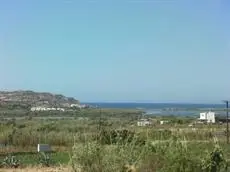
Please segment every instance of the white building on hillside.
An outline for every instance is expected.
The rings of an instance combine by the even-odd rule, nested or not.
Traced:
[[[208,123],[215,123],[215,112],[214,112],[208,111],[210,112],[204,112],[200,113],[200,117],[199,120],[204,121]]]
[[[51,107],[53,108],[45,107],[33,107],[32,106],[31,111],[35,112],[33,111],[60,111],[64,112],[66,110],[63,108],[57,108]]]
[[[148,126],[152,124],[152,122],[150,120],[146,119],[142,119],[138,121],[137,124],[139,126]]]
[[[80,108],[78,109],[84,108],[82,109],[89,107],[88,105],[84,104],[71,104],[70,107],[73,108]]]
[[[71,104],[70,107],[82,108],[81,107],[81,105],[79,104]]]
[[[169,121],[161,120],[160,122],[160,126],[161,125],[169,123]]]

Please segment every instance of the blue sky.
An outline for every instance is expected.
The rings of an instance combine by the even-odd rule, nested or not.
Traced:
[[[134,101],[171,102],[216,103],[223,99],[230,99],[230,76],[224,76],[229,74],[230,58],[230,2],[226,0],[159,0],[128,1],[122,0],[110,1],[106,0],[102,1],[41,0],[37,1],[25,0],[0,0],[0,90],[19,90],[17,89],[53,92],[75,97],[81,101]]]

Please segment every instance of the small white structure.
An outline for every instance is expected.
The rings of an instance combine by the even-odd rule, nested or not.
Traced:
[[[161,122],[160,120],[160,125],[162,125],[168,123],[170,121],[166,121],[162,120]]]
[[[83,109],[88,107],[88,105],[84,104],[71,104],[70,107],[72,108],[76,107],[74,108],[79,108],[79,109],[83,108]]]
[[[188,127],[193,127],[194,125],[193,124],[189,124]]]
[[[152,124],[152,122],[150,120],[146,119],[142,119],[136,123],[138,124],[136,125],[141,126],[148,126]]]
[[[33,107],[32,106],[31,111],[35,112],[33,111],[60,111],[64,112],[66,110],[63,108],[57,108],[51,107],[53,108],[45,107]]]
[[[81,107],[81,105],[79,104],[71,104],[70,107],[82,108]]]
[[[50,145],[46,144],[38,144],[37,149],[38,152],[51,152],[52,151]]]
[[[200,113],[200,117],[199,120],[204,121],[208,123],[215,123],[215,112],[214,112],[208,111],[210,112],[204,112]]]

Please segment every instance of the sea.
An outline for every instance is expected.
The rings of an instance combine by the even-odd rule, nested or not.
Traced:
[[[101,108],[110,108],[129,109],[138,109],[149,115],[164,115],[189,116],[197,116],[200,114],[199,113],[211,110],[214,111],[218,111],[219,116],[224,114],[223,108],[224,109],[225,108],[225,104],[197,104],[169,103],[100,103],[102,102],[95,103],[91,103],[88,102],[84,103],[94,107]]]

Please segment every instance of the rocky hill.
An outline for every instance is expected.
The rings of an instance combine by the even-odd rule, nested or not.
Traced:
[[[49,106],[63,107],[67,107],[71,105],[72,104],[79,104],[79,101],[71,97],[66,97],[60,94],[55,94],[49,93],[43,92],[45,93],[40,92],[28,91],[14,91],[10,92],[4,91],[0,91],[0,105],[8,104],[6,105],[13,104],[18,104],[28,106],[44,106],[51,107]]]

